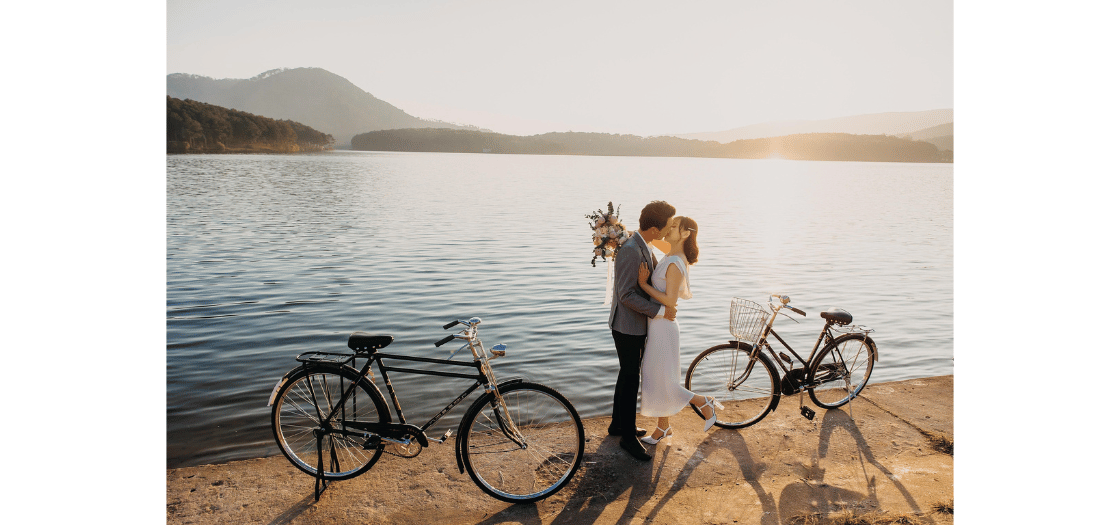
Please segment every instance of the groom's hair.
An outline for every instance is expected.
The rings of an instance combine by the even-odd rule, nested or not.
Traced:
[[[650,228],[664,228],[667,224],[670,218],[675,215],[676,208],[664,201],[658,201],[650,202],[642,209],[639,220],[639,230],[646,230]]]

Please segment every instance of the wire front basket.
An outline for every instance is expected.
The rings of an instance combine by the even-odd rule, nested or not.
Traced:
[[[756,302],[739,298],[733,298],[731,303],[729,328],[732,335],[738,340],[756,344],[761,337],[769,318],[769,312]]]

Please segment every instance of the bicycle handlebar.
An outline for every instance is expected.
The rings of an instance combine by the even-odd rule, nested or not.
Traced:
[[[797,308],[788,305],[790,299],[788,295],[780,294],[771,294],[770,296],[771,300],[776,297],[781,302],[781,306],[776,308],[772,306],[777,311],[786,308],[791,310],[803,316],[807,316],[805,312]]]
[[[473,317],[467,321],[457,320],[451,322],[443,326],[444,329],[448,329],[459,324],[465,325],[469,328],[459,333],[468,333],[468,335],[461,337],[457,335],[451,335],[446,337],[435,343],[435,346],[438,347],[456,338],[460,338],[469,339],[473,338],[473,328],[483,321],[477,317]]]

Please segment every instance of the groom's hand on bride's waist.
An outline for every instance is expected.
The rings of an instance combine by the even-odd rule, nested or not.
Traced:
[[[665,307],[664,318],[667,320],[675,320],[676,308],[673,306],[666,305]]]

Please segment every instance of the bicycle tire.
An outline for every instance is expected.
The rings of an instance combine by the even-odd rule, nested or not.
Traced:
[[[748,427],[760,421],[778,406],[780,398],[778,373],[775,367],[760,351],[751,366],[751,353],[745,343],[729,343],[715,346],[700,353],[689,366],[685,378],[685,388],[698,395],[714,397],[724,405],[723,409],[716,408],[716,425],[723,428],[736,429]],[[743,377],[749,366],[749,373]],[[693,411],[700,413],[694,406]]]
[[[279,388],[272,412],[273,435],[282,453],[300,470],[313,476],[318,474],[319,451],[315,430],[321,428],[325,417],[352,381],[359,380],[358,385],[340,412],[329,423],[332,428],[346,429],[346,421],[390,422],[388,407],[381,393],[368,379],[359,377],[359,372],[348,366],[330,366],[320,365],[300,369],[291,375]],[[328,480],[344,480],[365,473],[382,455],[382,447],[368,449],[362,448],[367,439],[361,435],[340,435],[332,433],[323,438],[323,458],[324,478]]]
[[[814,359],[809,368],[808,380],[812,382],[821,382],[821,384],[808,389],[809,398],[818,406],[827,409],[841,407],[856,397],[866,385],[873,369],[877,350],[872,338],[859,334],[845,334],[830,343]]]
[[[509,503],[531,503],[547,497],[562,489],[573,477],[581,464],[584,448],[584,429],[582,421],[572,404],[558,392],[544,385],[525,382],[502,384],[499,389],[512,421],[528,445],[524,448],[503,432],[495,396],[489,393],[481,397],[468,409],[463,420],[464,435],[457,441],[465,468],[473,481],[490,496]]]

